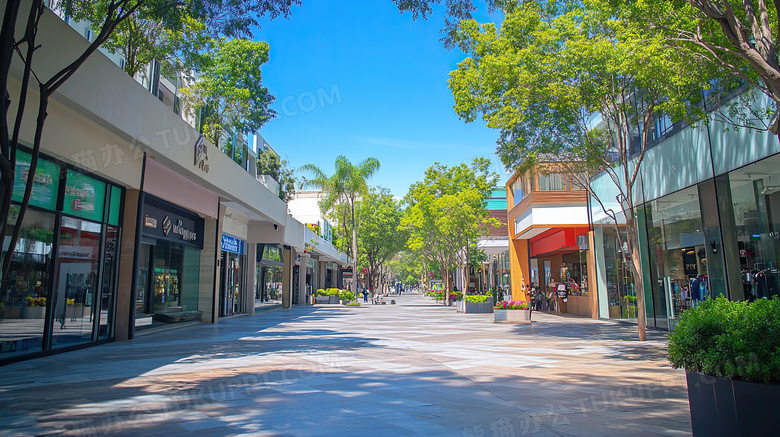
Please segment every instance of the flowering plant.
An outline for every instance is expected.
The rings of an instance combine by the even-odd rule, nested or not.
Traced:
[[[45,307],[46,305],[46,298],[40,297],[33,298],[28,296],[25,300],[27,306],[32,307]]]
[[[525,310],[530,309],[529,304],[524,301],[503,301],[497,303],[494,307],[494,309],[504,310],[521,309]]]

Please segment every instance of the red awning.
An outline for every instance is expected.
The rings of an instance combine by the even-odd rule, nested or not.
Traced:
[[[565,228],[551,230],[540,235],[530,240],[530,256],[535,257],[543,255],[551,255],[574,252],[579,250],[577,242],[577,237],[581,235],[587,235],[589,228]]]

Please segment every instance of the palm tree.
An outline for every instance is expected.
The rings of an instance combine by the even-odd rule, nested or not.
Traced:
[[[377,172],[381,164],[374,158],[368,158],[356,166],[349,161],[345,156],[337,156],[335,163],[335,171],[333,175],[329,176],[318,167],[312,164],[307,164],[300,167],[298,171],[311,173],[312,179],[302,178],[302,185],[308,185],[322,190],[325,196],[319,203],[321,209],[325,212],[336,212],[339,205],[346,206],[344,214],[351,213],[352,237],[352,245],[351,249],[353,278],[356,282],[357,275],[357,240],[358,228],[355,218],[355,204],[358,199],[368,193],[367,179]],[[345,235],[347,230],[347,216],[343,220]]]

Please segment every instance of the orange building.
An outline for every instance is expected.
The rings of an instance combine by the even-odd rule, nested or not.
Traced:
[[[549,296],[564,284],[567,292],[566,302],[561,305],[561,312],[597,317],[597,297],[595,291],[595,264],[592,259],[593,234],[590,230],[588,219],[588,194],[575,183],[581,175],[558,171],[549,164],[540,164],[525,173],[515,173],[506,184],[507,195],[510,271],[512,296],[514,300],[528,301],[531,288],[544,292]]]

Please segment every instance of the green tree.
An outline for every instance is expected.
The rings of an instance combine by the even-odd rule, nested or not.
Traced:
[[[406,242],[405,232],[398,230],[403,212],[400,206],[387,189],[374,188],[358,202],[358,220],[360,224],[359,243],[359,266],[366,268],[368,275],[368,283],[369,289],[374,290],[375,285],[374,278],[378,276],[384,267],[404,246]],[[380,290],[384,284],[380,284]]]
[[[656,121],[667,117],[673,121],[704,118],[701,87],[716,82],[717,72],[687,58],[682,53],[669,51],[664,39],[628,21],[615,20],[610,10],[588,1],[583,4],[550,1],[521,4],[508,13],[499,28],[491,23],[480,25],[473,21],[463,22],[456,42],[471,55],[451,73],[450,86],[456,101],[455,110],[467,123],[481,116],[489,127],[500,129],[498,153],[507,168],[525,171],[546,156],[580,164],[589,176],[605,172],[617,186],[619,194],[615,200],[620,211],[604,208],[616,223],[625,223],[631,264],[637,278],[641,278],[641,259],[638,246],[637,215],[633,193],[648,143],[661,134],[655,130]],[[636,280],[639,317],[639,338],[645,340],[644,292],[641,280]]]
[[[388,268],[389,272],[400,280],[402,284],[409,286],[414,285],[419,283],[424,274],[425,270],[422,259],[413,252],[407,251],[399,253],[395,258],[388,262]]]
[[[208,58],[208,54],[214,41],[207,31],[206,22],[197,20],[189,9],[172,7],[164,9],[159,15],[155,10],[144,9],[136,10],[117,26],[102,46],[105,50],[122,56],[125,61],[124,69],[130,76],[134,76],[145,68],[154,60],[160,61],[163,75],[171,76],[180,66],[192,71],[198,71],[202,63]],[[98,32],[111,0],[97,0],[93,2],[71,2],[69,9],[69,13],[73,19],[90,21],[93,31]]]
[[[22,122],[27,114],[25,110],[30,83],[35,80],[38,90],[38,106],[33,137],[31,142],[32,156],[29,168],[30,175],[36,173],[42,136],[50,96],[69,80],[99,47],[107,42],[117,27],[137,13],[151,20],[160,20],[164,18],[191,17],[204,22],[212,35],[238,36],[249,36],[251,28],[256,25],[258,17],[288,15],[293,4],[300,4],[300,0],[112,0],[104,3],[105,8],[101,18],[95,20],[96,35],[84,51],[63,68],[47,76],[35,68],[35,52],[40,44],[36,38],[41,17],[47,10],[44,0],[7,0],[2,10],[2,26],[0,30],[0,90],[6,98],[0,121],[0,241],[4,241],[8,229],[16,159]],[[8,252],[3,258],[0,270],[0,280],[8,273],[22,226],[14,226]],[[17,53],[22,63],[19,93],[10,93],[8,86],[13,57]],[[18,224],[23,222],[31,196],[34,178],[28,178],[24,194],[16,219]],[[93,0],[64,0],[57,3],[70,12],[94,4]],[[16,114],[12,119],[10,109],[12,105],[16,105]],[[23,11],[22,4],[29,4],[29,10]],[[24,23],[23,28],[17,29],[19,23]]]
[[[468,250],[480,236],[485,234],[489,226],[500,226],[496,219],[488,218],[487,201],[491,188],[497,184],[498,176],[489,170],[490,162],[483,158],[477,158],[469,165],[464,163],[458,166],[450,167],[436,163],[426,171],[424,180],[412,185],[406,199],[408,206],[401,227],[409,232],[408,247],[424,256],[430,264],[438,266],[443,278],[448,278],[448,270],[457,267],[461,268],[464,287],[468,286],[468,269],[473,252]],[[447,291],[452,290],[448,280]]]
[[[200,123],[199,130],[218,148],[225,132],[231,130],[246,134],[258,130],[276,114],[269,106],[275,98],[262,85],[261,66],[268,61],[269,45],[264,42],[255,42],[245,39],[229,39],[222,38],[217,42],[212,54],[211,61],[202,66],[201,74],[190,87],[180,90],[192,116],[200,112]]]
[[[679,52],[684,56],[697,62],[705,62],[716,68],[722,69],[741,79],[770,98],[774,107],[765,109],[764,114],[755,114],[763,119],[770,119],[768,129],[776,135],[780,126],[780,115],[777,110],[780,99],[780,65],[778,61],[778,13],[780,9],[780,0],[668,0],[646,1],[614,0],[588,0],[596,7],[607,10],[617,19],[627,21],[644,32],[663,39],[667,45],[667,50]]]
[[[257,161],[257,175],[267,175],[273,178],[279,183],[280,187],[279,197],[285,202],[289,202],[294,194],[296,185],[295,170],[289,166],[288,160],[281,160],[278,155],[269,149],[258,154]]]
[[[335,162],[335,171],[333,175],[329,176],[318,167],[309,163],[300,167],[299,171],[310,174],[310,178],[302,177],[301,184],[311,186],[322,190],[325,196],[319,203],[322,210],[331,213],[340,220],[344,229],[344,235],[347,235],[347,226],[351,227],[351,250],[353,277],[357,277],[358,232],[359,225],[356,219],[356,204],[361,197],[368,194],[367,180],[381,167],[379,161],[374,158],[368,158],[357,165],[352,164],[345,156],[338,156]]]

